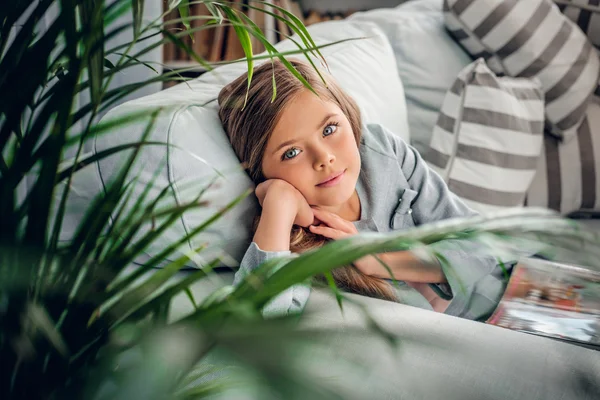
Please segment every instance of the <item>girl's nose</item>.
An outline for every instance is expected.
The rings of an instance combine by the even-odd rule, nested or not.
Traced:
[[[320,170],[324,168],[328,165],[334,164],[335,160],[335,156],[332,151],[324,150],[318,154],[315,158],[314,168],[317,170]]]

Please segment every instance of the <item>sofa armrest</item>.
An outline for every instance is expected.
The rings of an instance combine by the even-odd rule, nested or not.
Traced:
[[[366,365],[364,378],[365,390],[373,398],[430,399],[434,398],[457,399],[596,399],[600,389],[600,352],[556,340],[527,334],[391,302],[354,295],[347,296],[366,307],[373,318],[386,330],[398,336],[400,340],[398,347],[394,348],[380,336],[367,328],[367,322],[359,306],[345,302],[342,315],[333,296],[322,290],[313,290],[300,322],[305,328],[332,327],[330,340],[333,357],[330,365],[314,366],[331,375],[339,363],[333,360],[354,357]],[[364,332],[356,336],[355,330]]]

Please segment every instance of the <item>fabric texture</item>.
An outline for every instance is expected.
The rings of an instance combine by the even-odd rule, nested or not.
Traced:
[[[359,305],[345,301],[343,311],[337,306],[335,297],[325,290],[314,290],[300,321],[302,329],[329,327],[332,337],[326,353],[332,355],[331,361],[326,362],[316,356],[324,353],[320,347],[304,358],[314,361],[304,369],[321,376],[348,376],[348,370],[357,371],[356,377],[364,388],[359,394],[346,389],[338,395],[342,399],[431,400],[597,400],[600,392],[600,352],[555,340],[436,313],[357,295],[348,296]],[[369,319],[364,316],[365,311],[386,331],[397,335],[400,345],[391,347],[387,338],[372,330]],[[340,360],[361,360],[361,368],[344,368]],[[353,335],[359,326],[365,334]]]
[[[523,206],[526,193],[534,177],[542,147],[544,124],[544,94],[537,79],[498,77],[486,66],[484,59],[479,59],[461,71],[446,96],[435,127],[429,150],[424,155],[425,160],[441,175],[451,190],[471,207],[481,213],[493,212],[503,208]]]
[[[472,216],[477,214],[449,190],[439,175],[430,169],[415,149],[380,125],[368,124],[363,129],[360,149],[361,161],[361,173],[356,187],[361,203],[361,217],[354,224],[359,232],[376,232],[385,233],[450,218]],[[505,280],[497,259],[489,254],[479,254],[477,245],[467,240],[448,240],[436,244],[435,249],[448,263],[443,262],[442,267],[453,294],[445,313],[465,318],[478,320],[486,318],[495,308],[505,289]],[[292,287],[273,301],[265,315],[275,315],[301,310],[308,297],[304,288]],[[236,283],[259,265],[260,261],[283,254],[279,252],[264,252],[251,243],[236,275]],[[414,288],[404,284],[398,293],[399,301],[422,308],[432,309],[426,299]],[[503,260],[508,267],[516,260]],[[295,303],[301,304],[300,308]]]
[[[588,38],[596,48],[600,49],[600,0],[553,0],[557,5],[561,12],[578,25],[579,28],[586,34]]]
[[[317,341],[322,345],[308,347],[292,359],[299,371],[307,371],[317,377],[343,377],[350,381],[358,381],[355,385],[336,385],[337,381],[321,381],[326,383],[333,382],[336,395],[343,400],[386,399],[501,400],[597,400],[600,389],[600,352],[561,341],[515,331],[392,302],[353,294],[346,294],[351,301],[344,301],[342,311],[328,288],[313,288],[302,315],[297,320],[301,332],[322,332]],[[221,272],[218,279],[202,279],[193,283],[190,289],[197,303],[232,281],[232,274]],[[172,299],[169,316],[174,320],[188,316],[195,311],[194,305],[184,292]],[[254,395],[247,388],[234,387],[211,396],[211,400],[264,400],[264,396]],[[222,353],[216,349],[203,357],[203,364],[220,365]],[[390,345],[389,338],[373,328],[370,322],[374,319],[381,328],[399,338],[399,345]],[[189,273],[177,273],[177,280],[184,279]]]
[[[218,118],[217,96],[222,87],[245,72],[247,67],[245,63],[237,63],[217,68],[195,79],[152,95],[123,104],[107,114],[104,121],[147,110],[149,117],[153,110],[162,109],[151,126],[150,119],[139,119],[111,134],[96,137],[95,152],[100,152],[108,148],[138,141],[144,131],[150,127],[148,140],[169,144],[169,146],[145,146],[140,149],[139,156],[131,171],[131,177],[136,177],[132,198],[139,197],[148,183],[153,185],[149,198],[156,198],[166,187],[165,206],[186,204],[193,201],[205,189],[201,199],[207,205],[189,210],[163,233],[147,251],[149,257],[159,254],[165,248],[196,229],[234,200],[253,188],[253,184],[239,164]],[[321,52],[326,58],[331,73],[336,80],[357,102],[364,120],[381,121],[408,140],[408,128],[402,84],[398,76],[393,52],[387,39],[374,23],[343,21],[332,21],[307,27],[316,44],[320,45],[350,38],[363,38],[323,48]],[[225,265],[237,266],[248,246],[252,221],[258,213],[258,203],[253,196],[247,196],[215,222],[181,246],[174,259],[208,243],[209,247],[196,255],[186,266],[196,268],[220,257]],[[124,152],[101,161],[94,165],[96,182],[94,194],[100,192],[115,177],[127,158]],[[88,193],[72,193],[68,210],[82,209],[72,203],[89,201]],[[275,46],[279,51],[294,50],[295,44],[290,40],[284,40]],[[72,229],[65,228],[65,240],[72,234]],[[153,228],[149,222],[142,231]],[[83,216],[76,214],[72,219],[77,220]],[[323,65],[317,60],[316,65],[323,69]]]
[[[527,195],[527,205],[546,207],[553,209],[565,214],[581,210],[585,211],[600,210],[600,103],[591,103],[588,107],[586,117],[577,130],[577,134],[571,141],[563,142],[547,134],[544,139],[544,148],[538,163],[537,171]]]
[[[397,66],[397,72],[402,82],[406,99],[407,115],[410,132],[410,143],[423,155],[429,146],[433,130],[445,95],[460,71],[472,62],[470,56],[452,38],[445,29],[442,7],[443,0],[412,0],[403,3],[395,8],[376,9],[352,14],[348,19],[352,21],[376,23],[389,40],[394,52]]]
[[[556,5],[549,0],[444,0],[445,20],[450,33],[474,58],[484,57],[490,67],[494,72],[516,77],[538,77],[545,92],[546,118],[549,133],[569,139],[576,135],[576,130],[583,119],[592,93],[596,90],[600,68],[600,62],[593,46],[576,24],[562,14]]]
[[[270,301],[263,309],[263,315],[267,316],[276,315],[283,315],[291,313],[297,313],[301,311],[308,300],[310,292],[310,286],[303,284],[297,284],[284,291]],[[254,269],[266,261],[278,257],[295,256],[289,251],[264,251],[258,247],[256,243],[252,241],[240,264],[240,268],[236,273],[234,277],[233,285],[236,286]]]
[[[594,102],[598,104],[600,104],[600,77],[598,83],[598,84],[595,91],[594,90],[594,95],[592,99],[592,102]],[[598,53],[600,57],[600,50]]]
[[[588,38],[595,47],[600,59],[600,0],[554,0],[558,7],[562,12],[567,17],[577,24],[580,29],[585,32]],[[592,101],[600,104],[600,75],[596,87]]]

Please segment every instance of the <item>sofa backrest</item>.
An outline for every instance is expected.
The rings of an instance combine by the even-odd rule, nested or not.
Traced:
[[[223,174],[201,198],[207,205],[187,212],[148,249],[147,255],[151,256],[198,227],[231,201],[253,187],[252,182],[241,169],[218,119],[217,95],[223,86],[247,70],[245,62],[220,67],[193,80],[152,95],[143,97],[116,107],[105,117],[104,121],[142,110],[162,109],[150,131],[149,140],[168,143],[170,146],[149,146],[143,147],[130,175],[137,180],[132,198],[137,199],[146,185],[153,183],[149,199],[156,197],[164,187],[171,187],[163,205],[185,204],[192,201],[219,173]],[[331,21],[309,27],[309,31],[318,45],[351,38],[363,38],[327,47],[322,50],[334,78],[359,104],[364,121],[378,121],[409,141],[403,88],[397,73],[393,52],[387,39],[375,24],[344,21]],[[250,225],[260,210],[252,193],[229,212],[197,236],[183,245],[178,253],[185,253],[205,243],[210,243],[210,250],[205,251],[195,258],[195,265],[202,264],[220,254],[224,254],[224,264],[235,265],[239,262],[251,240]],[[87,202],[116,176],[126,157],[124,153],[105,159],[85,169],[74,183],[76,190],[71,197],[63,239],[68,239]],[[94,151],[98,152],[114,146],[138,141],[148,125],[148,118],[144,118],[95,139]],[[275,46],[282,51],[293,50],[295,46],[289,39]]]

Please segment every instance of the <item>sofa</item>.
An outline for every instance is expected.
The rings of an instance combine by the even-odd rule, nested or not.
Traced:
[[[311,366],[327,376],[335,376],[341,358],[359,360],[363,366],[361,391],[338,388],[342,398],[428,399],[442,396],[447,399],[593,399],[600,395],[600,352],[561,341],[527,334],[394,303],[351,294],[350,298],[363,305],[382,326],[400,338],[401,346],[392,349],[378,334],[370,330],[360,308],[355,304],[346,304],[342,313],[333,297],[327,290],[313,290],[306,308],[299,321],[300,326],[308,329],[320,327],[332,328],[325,357],[315,357],[319,362]],[[413,0],[393,8],[357,13],[347,20],[322,23],[309,27],[309,33],[321,44],[353,37],[358,39],[322,49],[331,73],[358,102],[364,119],[381,123],[423,152],[427,152],[445,95],[461,70],[473,62],[473,58],[450,34],[445,24],[443,0]],[[170,143],[169,147],[144,148],[132,170],[141,185],[152,184],[155,193],[170,185],[173,193],[168,202],[175,204],[194,198],[219,170],[224,176],[206,193],[207,207],[187,213],[147,251],[149,258],[162,247],[197,226],[230,200],[253,186],[239,166],[218,121],[216,99],[220,87],[247,70],[243,62],[217,68],[194,80],[118,106],[106,115],[105,121],[132,111],[162,108],[148,139]],[[249,243],[251,218],[259,211],[256,199],[250,195],[208,230],[182,248],[182,253],[208,241],[212,246],[189,263],[188,268],[198,268],[214,256],[221,256],[223,261],[218,279],[200,281],[191,288],[199,300],[220,287],[231,283],[235,268]],[[96,195],[118,170],[123,157],[112,157],[85,168],[72,185],[78,190],[70,197],[63,237],[67,241],[86,203]],[[148,122],[136,121],[112,135],[97,137],[93,151],[139,139]],[[174,301],[171,314],[174,319],[193,310],[183,294]],[[293,50],[294,44],[286,40],[276,45],[279,50]],[[565,205],[558,209],[566,215],[581,209]],[[237,393],[222,398],[249,398]],[[599,125],[593,135],[600,141]],[[524,201],[537,196],[524,193]]]

